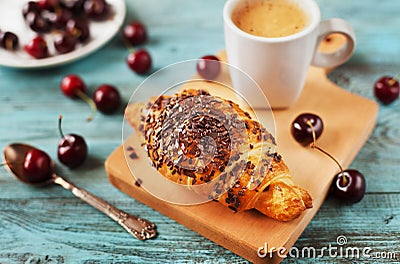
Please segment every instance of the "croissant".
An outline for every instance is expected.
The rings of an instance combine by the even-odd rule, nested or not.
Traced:
[[[186,90],[171,96],[164,95],[152,98],[147,102],[129,104],[126,109],[125,118],[141,136],[144,145],[153,166],[165,177],[174,182],[191,186],[216,181],[213,192],[210,196],[233,211],[238,212],[254,208],[268,217],[281,221],[288,221],[298,217],[305,209],[312,207],[312,198],[308,192],[294,184],[288,169],[281,156],[275,150],[275,139],[260,123],[252,119],[249,113],[245,112],[234,102],[210,95],[206,90]]]

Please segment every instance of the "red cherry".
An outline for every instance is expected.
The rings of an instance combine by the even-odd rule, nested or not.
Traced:
[[[37,2],[33,1],[29,1],[23,6],[22,13],[24,18],[31,12],[36,13],[40,13],[41,11],[41,9]]]
[[[91,19],[95,20],[100,21],[104,20],[108,18],[110,13],[110,5],[104,0],[86,0],[83,5],[85,14],[87,14]]]
[[[81,136],[74,134],[69,134],[64,137],[59,141],[58,148],[58,158],[63,164],[72,169],[77,167],[81,165],[85,161],[87,154],[87,146],[85,140]]]
[[[63,29],[65,28],[67,23],[73,16],[73,14],[67,9],[60,9],[55,12],[56,13],[51,13],[51,15],[49,17],[50,22],[52,23],[54,28],[59,29]]]
[[[117,89],[113,86],[105,84],[103,84],[97,88],[94,94],[94,101],[96,105],[97,109],[104,113],[109,114],[115,112],[119,107],[121,102],[121,98],[119,93]]]
[[[331,193],[336,197],[346,202],[353,203],[359,202],[363,197],[365,193],[366,188],[366,184],[364,176],[360,172],[356,170],[348,169],[350,170],[344,170],[343,173],[341,172],[336,175],[332,183],[331,189]]]
[[[221,68],[219,59],[216,56],[212,55],[206,55],[201,58],[197,63],[197,71],[201,77],[205,79],[212,80],[216,78],[220,72],[220,68]]]
[[[60,6],[60,1],[58,0],[39,0],[37,3],[40,8],[40,9],[44,10],[53,11]]]
[[[388,76],[384,76],[377,80],[374,85],[374,93],[377,98],[384,104],[389,104],[396,100],[399,96],[399,92],[400,88],[399,86],[399,82],[396,78]]]
[[[54,37],[54,46],[58,53],[63,54],[68,53],[74,50],[76,46],[77,42],[77,38],[68,34],[59,34]]]
[[[58,158],[63,164],[72,169],[77,167],[81,165],[85,160],[87,156],[87,152],[88,148],[84,138],[79,135],[73,134],[64,135],[61,128],[62,116],[60,116],[59,121],[59,131],[62,138],[60,140],[58,146]]]
[[[314,130],[316,139],[318,139],[322,133],[324,128],[322,120],[319,116],[311,113],[304,113],[296,117],[291,126],[291,133],[295,140],[299,143],[304,146],[310,145],[313,141],[313,132]],[[311,123],[312,129],[310,126]]]
[[[127,56],[126,61],[129,67],[134,71],[139,74],[143,74],[149,71],[151,67],[152,63],[152,60],[150,55],[147,51],[143,49],[140,49],[136,51],[131,53]]]
[[[75,75],[66,75],[62,80],[61,85],[61,89],[63,93],[67,96],[71,98],[76,98],[78,97],[78,93],[85,93],[86,87],[85,83],[84,82],[79,76]]]
[[[90,31],[88,23],[86,20],[78,19],[69,19],[66,24],[66,32],[71,35],[76,37],[81,42],[86,42],[90,37]]]
[[[49,55],[47,44],[43,37],[39,36],[36,36],[36,37],[24,47],[25,51],[33,57],[37,59],[40,59],[48,57]]]
[[[25,156],[23,165],[23,169],[24,173],[22,179],[23,181],[31,183],[35,183],[44,182],[50,179],[52,175],[52,162],[49,156],[44,152],[35,148],[28,151]]]
[[[123,30],[123,36],[126,41],[132,45],[139,45],[144,43],[147,39],[147,33],[146,28],[142,23],[138,22],[133,22],[133,23],[126,25]]]
[[[87,118],[87,121],[91,121],[94,117],[96,113],[97,109],[95,104],[93,100],[85,93],[86,87],[85,83],[84,82],[79,76],[71,74],[64,77],[61,82],[61,89],[64,94],[72,99],[79,98],[83,100],[90,106],[92,110],[92,114]]]
[[[41,15],[43,14],[40,13],[30,12],[29,14],[28,12],[26,19],[29,26],[32,30],[38,33],[48,33],[52,29],[52,25],[49,19]]]
[[[82,15],[84,11],[84,4],[85,0],[65,0],[61,2],[64,8],[71,11],[74,15],[76,17],[82,16]]]

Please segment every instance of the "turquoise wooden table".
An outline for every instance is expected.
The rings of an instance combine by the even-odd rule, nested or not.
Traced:
[[[82,134],[88,142],[90,156],[86,163],[75,171],[60,167],[60,174],[129,213],[135,214],[151,220],[156,223],[159,233],[157,239],[144,242],[134,239],[119,226],[104,215],[77,199],[70,193],[57,186],[38,188],[23,185],[10,176],[4,168],[0,168],[0,263],[154,263],[158,262],[233,263],[247,261],[120,192],[109,183],[103,165],[105,159],[121,142],[122,112],[108,116],[98,114],[92,123],[84,122],[89,110],[84,103],[67,99],[61,93],[59,87],[61,77],[73,73],[81,75],[88,85],[91,92],[101,83],[111,83],[118,87],[126,104],[132,92],[146,77],[137,75],[130,71],[124,61],[127,52],[119,35],[103,48],[86,58],[64,66],[43,70],[26,71],[0,68],[0,147],[13,142],[26,142],[44,149],[56,160],[56,146],[58,141],[57,120],[61,113],[64,117],[64,131]],[[390,105],[380,107],[376,129],[350,166],[359,169],[365,175],[367,182],[367,193],[360,203],[348,206],[328,197],[322,207],[294,246],[301,250],[308,247],[320,248],[337,245],[337,236],[345,236],[348,247],[371,248],[372,253],[381,253],[382,259],[333,257],[328,254],[318,258],[287,258],[282,263],[353,263],[400,262],[400,99]],[[351,60],[331,73],[330,79],[352,92],[374,100],[372,87],[375,80],[382,75],[400,73],[400,36],[399,1],[374,1],[318,0],[324,18],[341,17],[348,20],[354,28],[357,39],[357,48]],[[224,47],[222,13],[223,1],[162,0],[133,1],[128,0],[127,21],[140,18],[148,27],[150,39],[146,45],[154,60],[154,70],[182,60],[195,59],[207,54],[219,51]]]

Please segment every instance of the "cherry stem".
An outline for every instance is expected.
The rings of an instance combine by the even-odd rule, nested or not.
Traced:
[[[330,154],[329,153],[318,146],[316,144],[316,134],[313,126],[310,120],[307,120],[307,125],[311,128],[312,132],[313,141],[310,145],[311,149],[315,149],[326,155],[334,161],[338,166],[341,172],[341,175],[343,180],[343,184],[346,185],[347,183],[347,179],[344,175],[344,171],[342,167],[338,161]]]
[[[134,53],[135,51],[135,50],[131,44],[130,46],[130,43],[124,38],[123,37],[123,41],[126,47],[130,53]]]
[[[391,78],[388,82],[389,86],[392,86],[399,80],[400,74],[399,72],[398,74]]]
[[[76,95],[86,102],[87,103],[88,103],[92,110],[92,112],[91,114],[87,119],[88,122],[92,121],[96,113],[97,109],[97,108],[94,102],[90,97],[80,90],[77,90]]]
[[[61,114],[59,117],[58,123],[58,127],[61,138],[64,138],[65,137],[63,132],[62,129],[62,125],[61,127],[62,122],[62,118],[63,118]]]

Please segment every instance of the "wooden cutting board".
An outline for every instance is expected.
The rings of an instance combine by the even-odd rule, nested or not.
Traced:
[[[338,169],[334,162],[317,151],[300,146],[290,135],[290,124],[297,115],[304,112],[310,112],[318,114],[323,119],[325,127],[323,134],[318,140],[318,145],[333,155],[344,168],[348,167],[371,133],[374,127],[379,106],[374,102],[343,90],[328,80],[326,69],[310,67],[305,86],[301,96],[297,103],[288,110],[277,110],[273,112],[276,124],[276,134],[278,150],[282,155],[290,170],[296,184],[308,190],[312,194],[314,207],[305,211],[299,218],[289,222],[281,222],[275,221],[253,210],[239,213],[235,213],[216,202],[209,202],[201,205],[183,206],[171,204],[158,199],[137,186],[125,160],[124,149],[122,145],[112,153],[104,163],[111,183],[117,188],[139,201],[147,205],[239,255],[255,263],[277,263],[281,260],[275,252],[272,257],[259,258],[257,250],[267,244],[269,249],[283,247],[289,250],[318,210],[326,197],[331,182]],[[343,44],[342,39],[336,35],[323,43],[319,48],[328,52]],[[144,178],[150,166],[143,166],[140,177]],[[148,165],[147,156],[138,153],[138,160],[142,159]],[[223,51],[219,56],[221,60],[227,60]]]

